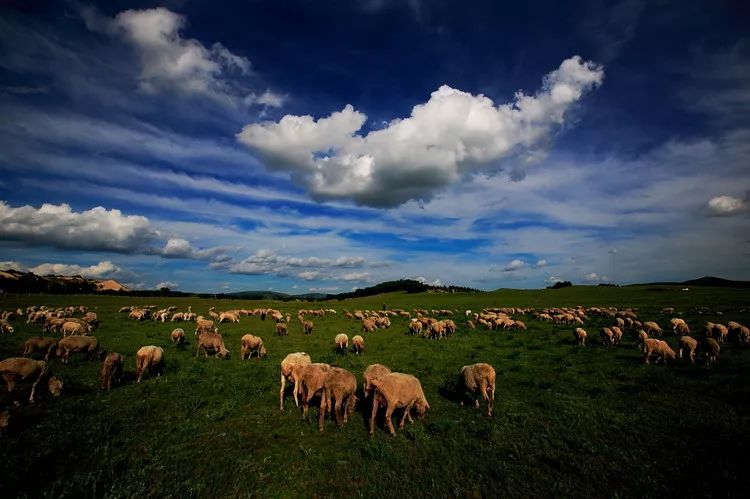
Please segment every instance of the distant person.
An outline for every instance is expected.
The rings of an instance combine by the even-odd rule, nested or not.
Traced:
[[[386,305],[384,302],[382,305],[382,310],[385,311],[386,309]]]

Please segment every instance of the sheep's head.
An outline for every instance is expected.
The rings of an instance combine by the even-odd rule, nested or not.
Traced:
[[[14,333],[14,328],[12,326],[8,325],[7,327],[7,331],[10,333]]]
[[[54,376],[51,376],[48,381],[48,388],[51,394],[56,397],[60,395],[63,389],[63,382],[58,378]]]
[[[423,419],[425,417],[426,413],[430,408],[430,407],[428,403],[425,399],[420,399],[415,405],[415,406],[417,413],[419,419]]]
[[[223,359],[225,359],[229,357],[230,355],[230,351],[227,349],[223,347],[222,346],[217,356]]]
[[[259,357],[262,358],[267,356],[267,351],[265,347],[263,346],[261,346],[259,352]]]

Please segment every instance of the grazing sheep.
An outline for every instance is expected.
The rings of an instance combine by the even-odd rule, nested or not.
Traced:
[[[235,323],[239,323],[240,321],[238,314],[237,314],[233,312],[224,312],[219,315],[218,323],[222,323],[227,322]]]
[[[63,364],[68,364],[71,353],[85,353],[89,360],[96,358],[102,358],[105,351],[99,347],[97,338],[92,336],[69,336],[61,339],[58,343],[57,354],[61,359]]]
[[[121,381],[123,372],[124,360],[123,355],[113,352],[108,354],[103,363],[100,376],[102,389],[110,390],[114,384],[119,384]]]
[[[612,330],[607,327],[601,328],[600,334],[603,346],[608,347],[614,345],[614,334]]]
[[[579,346],[585,346],[586,341],[587,337],[587,332],[582,328],[576,328],[574,331],[574,336]]]
[[[674,333],[683,336],[690,335],[690,330],[687,324],[683,319],[679,318],[674,318],[670,320],[670,322]]]
[[[648,365],[652,357],[656,357],[655,364],[661,359],[666,366],[667,360],[676,360],[676,354],[665,341],[651,338],[647,338],[644,343],[645,354],[644,355],[644,363]]]
[[[650,335],[653,334],[657,334],[662,337],[663,331],[661,327],[655,322],[651,321],[647,321],[643,323],[643,328],[646,333]]]
[[[645,352],[645,340],[648,339],[648,335],[644,330],[640,329],[639,331],[638,329],[638,335],[636,339],[636,347],[640,349]]]
[[[609,329],[613,332],[612,342],[615,346],[616,345],[620,344],[623,334],[622,330],[617,326],[613,326]]]
[[[181,328],[175,328],[171,333],[171,339],[174,345],[175,344],[179,344],[184,342],[185,340],[185,333],[183,329]]]
[[[416,319],[412,319],[409,323],[409,333],[414,335],[418,335],[421,333],[423,326],[422,322]]]
[[[50,354],[54,354],[57,348],[57,340],[53,338],[39,336],[35,336],[28,339],[24,344],[24,349],[23,356],[28,357],[32,354],[38,352],[44,352],[44,361],[48,361]]]
[[[213,350],[215,353],[215,357],[225,359],[229,357],[230,351],[225,346],[222,335],[218,333],[208,332],[204,332],[198,336],[197,341],[196,356],[197,358],[202,349],[206,357],[208,357],[208,350]]]
[[[353,410],[357,400],[355,393],[357,388],[356,377],[350,372],[341,368],[333,367],[326,377],[324,383],[324,395],[322,398],[319,419],[319,430],[323,431],[324,413],[333,411],[336,422],[339,427],[348,422],[348,416]]]
[[[447,319],[443,321],[444,323],[445,335],[448,336],[455,334],[456,330],[456,325],[454,321],[449,319]]]
[[[623,318],[618,318],[620,317],[616,318],[616,327],[623,328],[625,327],[625,322]]]
[[[371,385],[375,388],[369,430],[370,435],[374,434],[375,426],[375,420],[379,406],[385,406],[385,424],[391,435],[396,436],[391,417],[393,412],[397,408],[403,408],[404,410],[399,426],[402,430],[406,419],[413,422],[410,412],[415,407],[419,419],[423,418],[430,407],[425,397],[419,380],[414,376],[402,373],[390,373],[372,381]]]
[[[709,366],[718,362],[719,357],[721,348],[718,342],[713,338],[704,338],[701,344],[701,349],[705,357],[706,365]]]
[[[462,387],[464,391],[463,395],[470,392],[474,400],[474,404],[477,409],[481,406],[476,394],[480,394],[487,403],[487,415],[491,417],[494,401],[496,374],[494,369],[491,365],[484,363],[477,363],[472,365],[463,366],[461,370],[461,377]],[[464,403],[462,399],[461,406]]]
[[[348,337],[345,333],[341,333],[336,335],[335,340],[335,347],[340,353],[344,353],[348,347]]]
[[[288,334],[288,328],[286,323],[284,322],[279,322],[278,324],[277,322],[275,329],[276,335],[281,336],[289,335]]]
[[[251,358],[254,352],[258,358],[262,358],[267,355],[267,351],[263,344],[263,340],[259,337],[251,334],[244,334],[241,339],[241,360],[245,360]]]
[[[371,318],[367,318],[362,320],[362,331],[365,332],[371,332],[376,330],[377,328],[377,324],[375,320]]]
[[[685,354],[687,358],[691,364],[695,364],[695,351],[698,345],[698,341],[688,335],[684,335],[680,337],[678,345],[678,356],[681,360]]]
[[[165,358],[163,348],[152,345],[140,347],[136,354],[136,382],[139,384],[145,371],[148,368],[150,374],[160,376],[165,372]]]
[[[739,327],[738,337],[738,341],[742,344],[746,344],[750,343],[750,328],[747,327],[743,325]]]
[[[364,372],[363,377],[363,389],[365,397],[368,397],[374,389],[372,382],[377,379],[383,376],[391,373],[391,370],[387,367],[380,364],[373,364],[368,366]]]
[[[468,320],[467,323],[467,328],[470,329],[476,329],[476,326],[474,321],[472,320]]]
[[[728,336],[728,328],[722,324],[714,324],[712,334],[712,336],[719,342],[723,344]]]
[[[300,397],[303,410],[302,417],[306,419],[310,403],[317,394],[321,394],[321,403],[324,396],[323,388],[324,388],[325,379],[332,368],[329,364],[323,363],[313,363],[302,366],[296,374],[299,378],[298,394]],[[321,413],[325,409],[321,407]]]
[[[526,331],[527,327],[523,321],[518,320],[514,320],[512,325],[509,328],[521,331]]]
[[[196,320],[196,325],[195,336],[197,337],[201,334],[205,332],[213,332],[215,333],[219,331],[215,326],[213,321],[200,318]]]
[[[312,321],[306,320],[302,322],[303,330],[304,334],[312,334],[314,325]]]
[[[311,364],[311,359],[308,353],[303,352],[289,353],[281,362],[280,377],[280,389],[279,393],[280,401],[280,410],[283,411],[284,393],[286,380],[294,384],[293,397],[296,405],[299,406],[298,398],[299,384],[299,380],[298,371],[304,366]]]
[[[10,334],[14,333],[14,328],[7,320],[3,319],[1,320],[0,321],[0,334],[4,333],[8,333]]]
[[[357,354],[361,354],[364,350],[365,346],[364,338],[360,335],[357,335],[352,338],[352,348],[353,352]]]
[[[87,334],[88,332],[87,328],[80,324],[72,321],[68,321],[63,324],[62,329],[62,333],[65,338],[67,336],[78,335],[82,336]]]
[[[47,362],[25,358],[8,358],[0,362],[0,375],[6,383],[9,394],[13,392],[16,384],[21,381],[31,379],[35,379],[31,391],[29,402],[33,404],[37,386],[42,379],[47,379],[47,385],[50,392],[53,396],[59,396],[63,387],[63,383],[57,378],[52,376]]]

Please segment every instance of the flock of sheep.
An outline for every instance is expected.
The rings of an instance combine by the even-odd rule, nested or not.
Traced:
[[[370,310],[344,311],[344,316],[360,323],[363,333],[391,327],[391,318],[401,317],[407,320],[407,333],[437,340],[456,334],[457,324],[450,316],[463,315],[467,329],[508,330],[527,331],[526,323],[516,317],[529,315],[540,321],[576,326],[572,334],[579,345],[586,346],[588,335],[583,326],[590,316],[598,316],[613,323],[600,329],[601,346],[609,348],[620,344],[626,331],[632,331],[637,345],[644,353],[644,361],[647,365],[653,360],[666,362],[684,358],[694,365],[697,352],[702,351],[709,366],[718,361],[721,343],[732,341],[742,344],[750,343],[750,329],[732,320],[725,325],[709,322],[705,325],[700,342],[691,336],[690,326],[681,318],[670,319],[670,327],[678,338],[677,352],[662,338],[664,331],[656,321],[639,321],[637,310],[593,307],[551,308],[538,311],[527,308],[486,308],[479,312],[446,310]],[[11,321],[25,318],[28,324],[40,324],[43,333],[56,333],[62,336],[34,336],[25,342],[22,356],[0,361],[0,373],[11,394],[19,382],[33,380],[29,402],[33,402],[39,383],[44,382],[52,396],[59,396],[64,382],[51,374],[48,363],[50,356],[57,355],[63,364],[69,364],[71,354],[82,353],[91,359],[102,360],[101,387],[108,390],[122,382],[125,358],[117,352],[107,353],[91,333],[99,324],[98,315],[83,306],[53,309],[31,306],[26,308],[0,313],[0,333],[15,333]],[[356,403],[357,380],[354,374],[338,366],[313,362],[308,353],[296,352],[287,355],[280,364],[280,409],[283,410],[287,382],[293,385],[292,393],[295,404],[301,406],[304,418],[312,401],[319,398],[319,429],[323,431],[325,416],[332,413],[337,425],[345,424]],[[195,323],[196,355],[212,353],[221,359],[231,355],[216,324],[238,323],[243,315],[273,320],[275,334],[283,336],[289,334],[291,314],[265,308],[241,309],[219,312],[212,307],[206,317],[193,313],[189,306],[187,312],[178,312],[175,307],[159,309],[155,306],[132,306],[119,309],[134,321],[189,322]],[[383,364],[371,364],[365,371],[363,377],[364,397],[371,404],[370,433],[374,432],[376,415],[382,407],[385,411],[385,426],[391,434],[396,434],[391,419],[396,408],[402,410],[399,426],[412,419],[412,411],[421,419],[430,408],[419,380],[410,374],[393,372]],[[479,363],[463,367],[458,375],[462,399],[469,395],[478,409],[481,399],[485,401],[488,415],[492,415],[495,391],[495,370],[489,363]],[[165,353],[162,347],[147,344],[136,351],[136,382],[140,382],[146,371],[156,377],[164,373]],[[261,337],[246,333],[240,340],[240,359],[263,358],[268,354]],[[301,310],[296,313],[301,332],[306,335],[313,334],[314,322],[307,317],[321,317],[337,313],[334,309]],[[350,349],[349,338],[344,332],[334,337],[334,348],[342,354]],[[351,350],[359,355],[364,351],[365,341],[363,335],[355,335],[351,342]],[[173,344],[185,342],[185,328],[177,327],[169,334]],[[0,411],[0,427],[8,421],[8,411]],[[674,314],[674,309],[662,309],[662,315]],[[30,359],[32,354],[41,354],[45,360]]]

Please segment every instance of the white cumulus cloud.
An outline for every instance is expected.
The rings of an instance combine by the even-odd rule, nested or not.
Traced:
[[[708,209],[712,215],[725,216],[746,212],[750,209],[750,205],[747,198],[743,199],[727,195],[721,195],[713,198],[708,201]]]
[[[597,283],[604,282],[608,280],[607,276],[600,275],[595,272],[591,272],[583,276],[583,280],[587,282],[593,283]]]
[[[66,249],[115,251],[128,253],[137,251],[157,235],[146,216],[124,215],[117,209],[108,210],[100,206],[81,212],[74,212],[68,204],[44,204],[38,208],[27,206],[13,207],[0,200],[0,239],[18,241],[30,244],[49,246]]]
[[[175,289],[179,288],[179,284],[175,282],[169,281],[159,282],[155,287],[156,290],[164,288]]]
[[[83,267],[79,265],[72,264],[50,263],[44,263],[29,269],[32,272],[38,275],[50,275],[67,276],[78,275],[88,278],[99,279],[112,276],[121,272],[121,268],[115,265],[110,261],[103,261],[88,267]]]
[[[564,123],[566,114],[587,92],[602,83],[605,74],[600,66],[574,55],[544,77],[542,87],[534,96],[518,91],[513,101],[497,105],[485,95],[474,95],[444,85],[434,92],[426,103],[415,106],[407,118],[393,120],[381,129],[371,131],[365,135],[357,134],[366,121],[366,116],[349,105],[327,117],[316,120],[310,116],[285,115],[280,121],[249,124],[237,135],[237,139],[260,154],[269,168],[288,171],[318,199],[351,199],[360,204],[378,207],[394,207],[413,199],[426,200],[445,187],[482,168],[496,169],[498,162],[516,153],[536,157],[555,129]]]
[[[527,267],[527,263],[524,261],[519,259],[515,259],[505,265],[504,269],[502,269],[506,272],[509,272],[519,270],[523,268]]]
[[[152,251],[166,258],[176,258],[200,260],[210,260],[219,262],[226,261],[230,258],[226,253],[226,249],[221,247],[201,249],[194,247],[188,240],[181,238],[169,238],[163,248]]]

